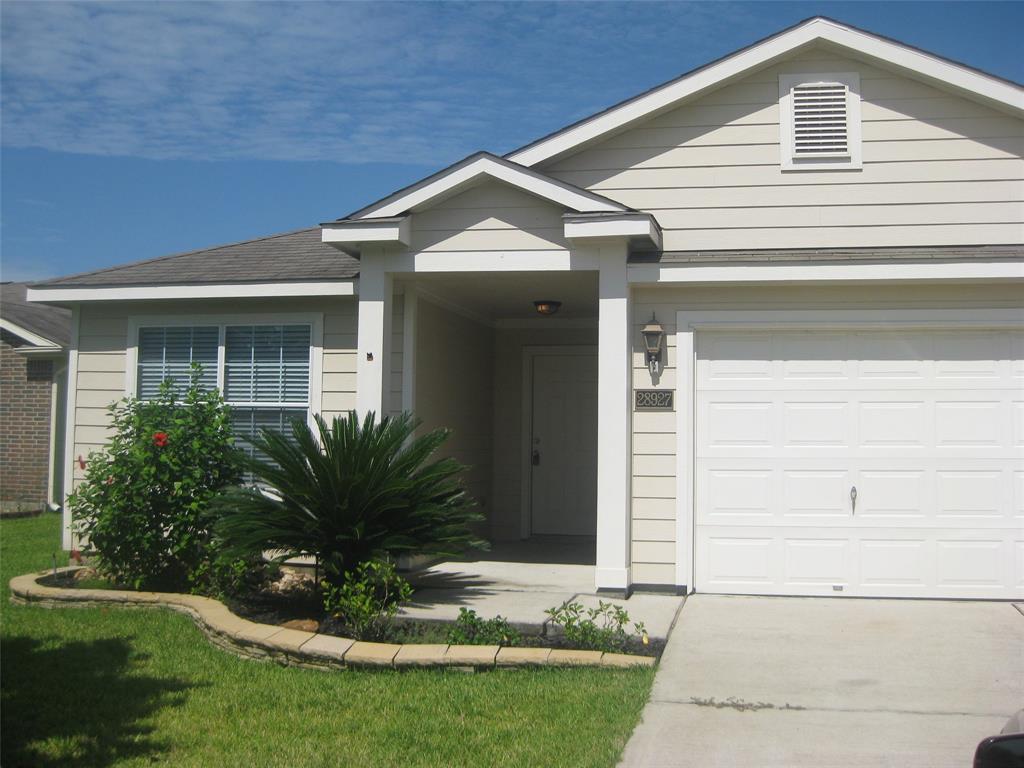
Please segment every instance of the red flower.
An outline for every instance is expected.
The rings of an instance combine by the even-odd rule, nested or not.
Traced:
[[[160,431],[153,433],[153,442],[156,447],[161,448],[165,447],[168,443],[168,437],[167,433]]]
[[[73,560],[80,565],[82,564],[83,560],[81,553],[77,549],[72,549],[70,555]]]
[[[108,475],[105,481],[107,485],[110,485],[114,483],[114,478],[112,475]]]

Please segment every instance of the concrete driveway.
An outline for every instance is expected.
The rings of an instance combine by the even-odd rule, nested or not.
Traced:
[[[754,597],[695,595],[688,599],[671,636],[641,723],[627,745],[621,765],[648,768],[660,766],[757,766],[871,767],[970,766],[977,741],[999,732],[1009,717],[1024,705],[1024,615],[1010,603]]]

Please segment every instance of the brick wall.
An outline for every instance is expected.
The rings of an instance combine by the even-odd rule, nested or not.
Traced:
[[[17,337],[4,333],[0,339],[0,502],[4,508],[24,506],[40,507],[47,502],[52,384],[54,365],[53,360],[40,360],[15,352],[15,348],[23,343]]]

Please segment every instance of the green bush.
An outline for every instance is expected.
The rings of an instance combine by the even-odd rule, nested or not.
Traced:
[[[455,622],[449,629],[447,640],[448,644],[516,646],[520,644],[522,635],[508,621],[499,615],[487,620],[483,619],[472,609],[460,608],[459,615]]]
[[[458,479],[464,467],[451,458],[430,461],[433,454],[448,437],[446,429],[413,438],[416,424],[408,414],[376,421],[372,412],[361,423],[354,415],[334,419],[330,425],[317,415],[317,434],[303,421],[293,421],[291,436],[268,430],[252,441],[257,453],[244,463],[260,487],[228,489],[216,503],[220,518],[216,529],[231,555],[240,556],[263,551],[277,551],[280,559],[313,555],[326,581],[341,587],[347,574],[364,562],[409,553],[452,557],[472,546],[486,546],[470,530],[470,524],[481,519]]]
[[[608,652],[618,652],[624,650],[634,640],[646,644],[648,638],[643,622],[634,622],[632,632],[626,631],[630,621],[627,611],[620,606],[599,600],[599,608],[586,608],[578,602],[567,603],[545,611],[553,623],[561,627],[566,641],[575,648]]]
[[[182,398],[168,381],[153,401],[126,398],[110,407],[113,435],[105,451],[89,455],[83,484],[68,498],[76,531],[87,538],[89,548],[95,550],[98,568],[109,580],[139,588],[179,589],[196,588],[212,557],[210,503],[217,494],[241,480],[240,453],[233,446],[229,412],[219,393],[198,388],[198,368]]]
[[[390,562],[374,560],[361,563],[354,571],[346,574],[340,586],[326,582],[322,585],[325,612],[341,623],[345,633],[360,640],[384,640],[390,623],[401,603],[408,601],[412,593],[411,587],[407,581],[396,573],[394,565]]]

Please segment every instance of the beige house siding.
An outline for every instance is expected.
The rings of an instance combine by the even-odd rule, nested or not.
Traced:
[[[83,306],[80,313],[77,377],[68,385],[76,388],[75,413],[69,428],[74,429],[72,460],[75,484],[85,476],[77,458],[103,449],[110,436],[108,406],[124,397],[126,389],[126,355],[130,319],[137,316],[210,315],[251,316],[257,323],[261,316],[277,313],[320,313],[323,317],[323,362],[321,412],[328,418],[345,413],[355,406],[355,383],[356,299],[351,297],[329,299],[201,301],[134,304],[100,304]]]
[[[665,250],[834,247],[1024,243],[1024,121],[870,65],[814,49],[795,56],[572,155],[544,165],[542,171],[655,215],[663,228]],[[862,84],[863,170],[836,171],[781,171],[778,78],[781,73],[858,72]]]
[[[491,495],[490,469],[492,442],[491,420],[493,397],[490,357],[493,338],[491,329],[420,298],[417,311],[417,327],[416,414],[422,421],[422,430],[444,427],[450,429],[452,434],[441,450],[442,455],[451,456],[470,468],[464,476],[468,492],[478,501],[484,514],[490,515]]]
[[[722,310],[793,309],[980,308],[1024,308],[1024,296],[1017,285],[997,284],[918,286],[873,285],[867,286],[731,287],[653,287],[633,290],[633,387],[676,389],[676,404],[682,401],[679,389],[692,383],[676,381],[676,312],[685,309]],[[632,579],[638,584],[670,584],[675,582],[676,510],[676,411],[670,412],[634,412],[633,421]],[[640,328],[649,321],[653,313],[665,329],[667,353],[664,374],[656,384],[645,366]]]
[[[411,251],[479,251],[568,249],[568,243],[564,240],[562,216],[563,209],[501,182],[487,181],[442,202],[427,211],[414,213]]]

